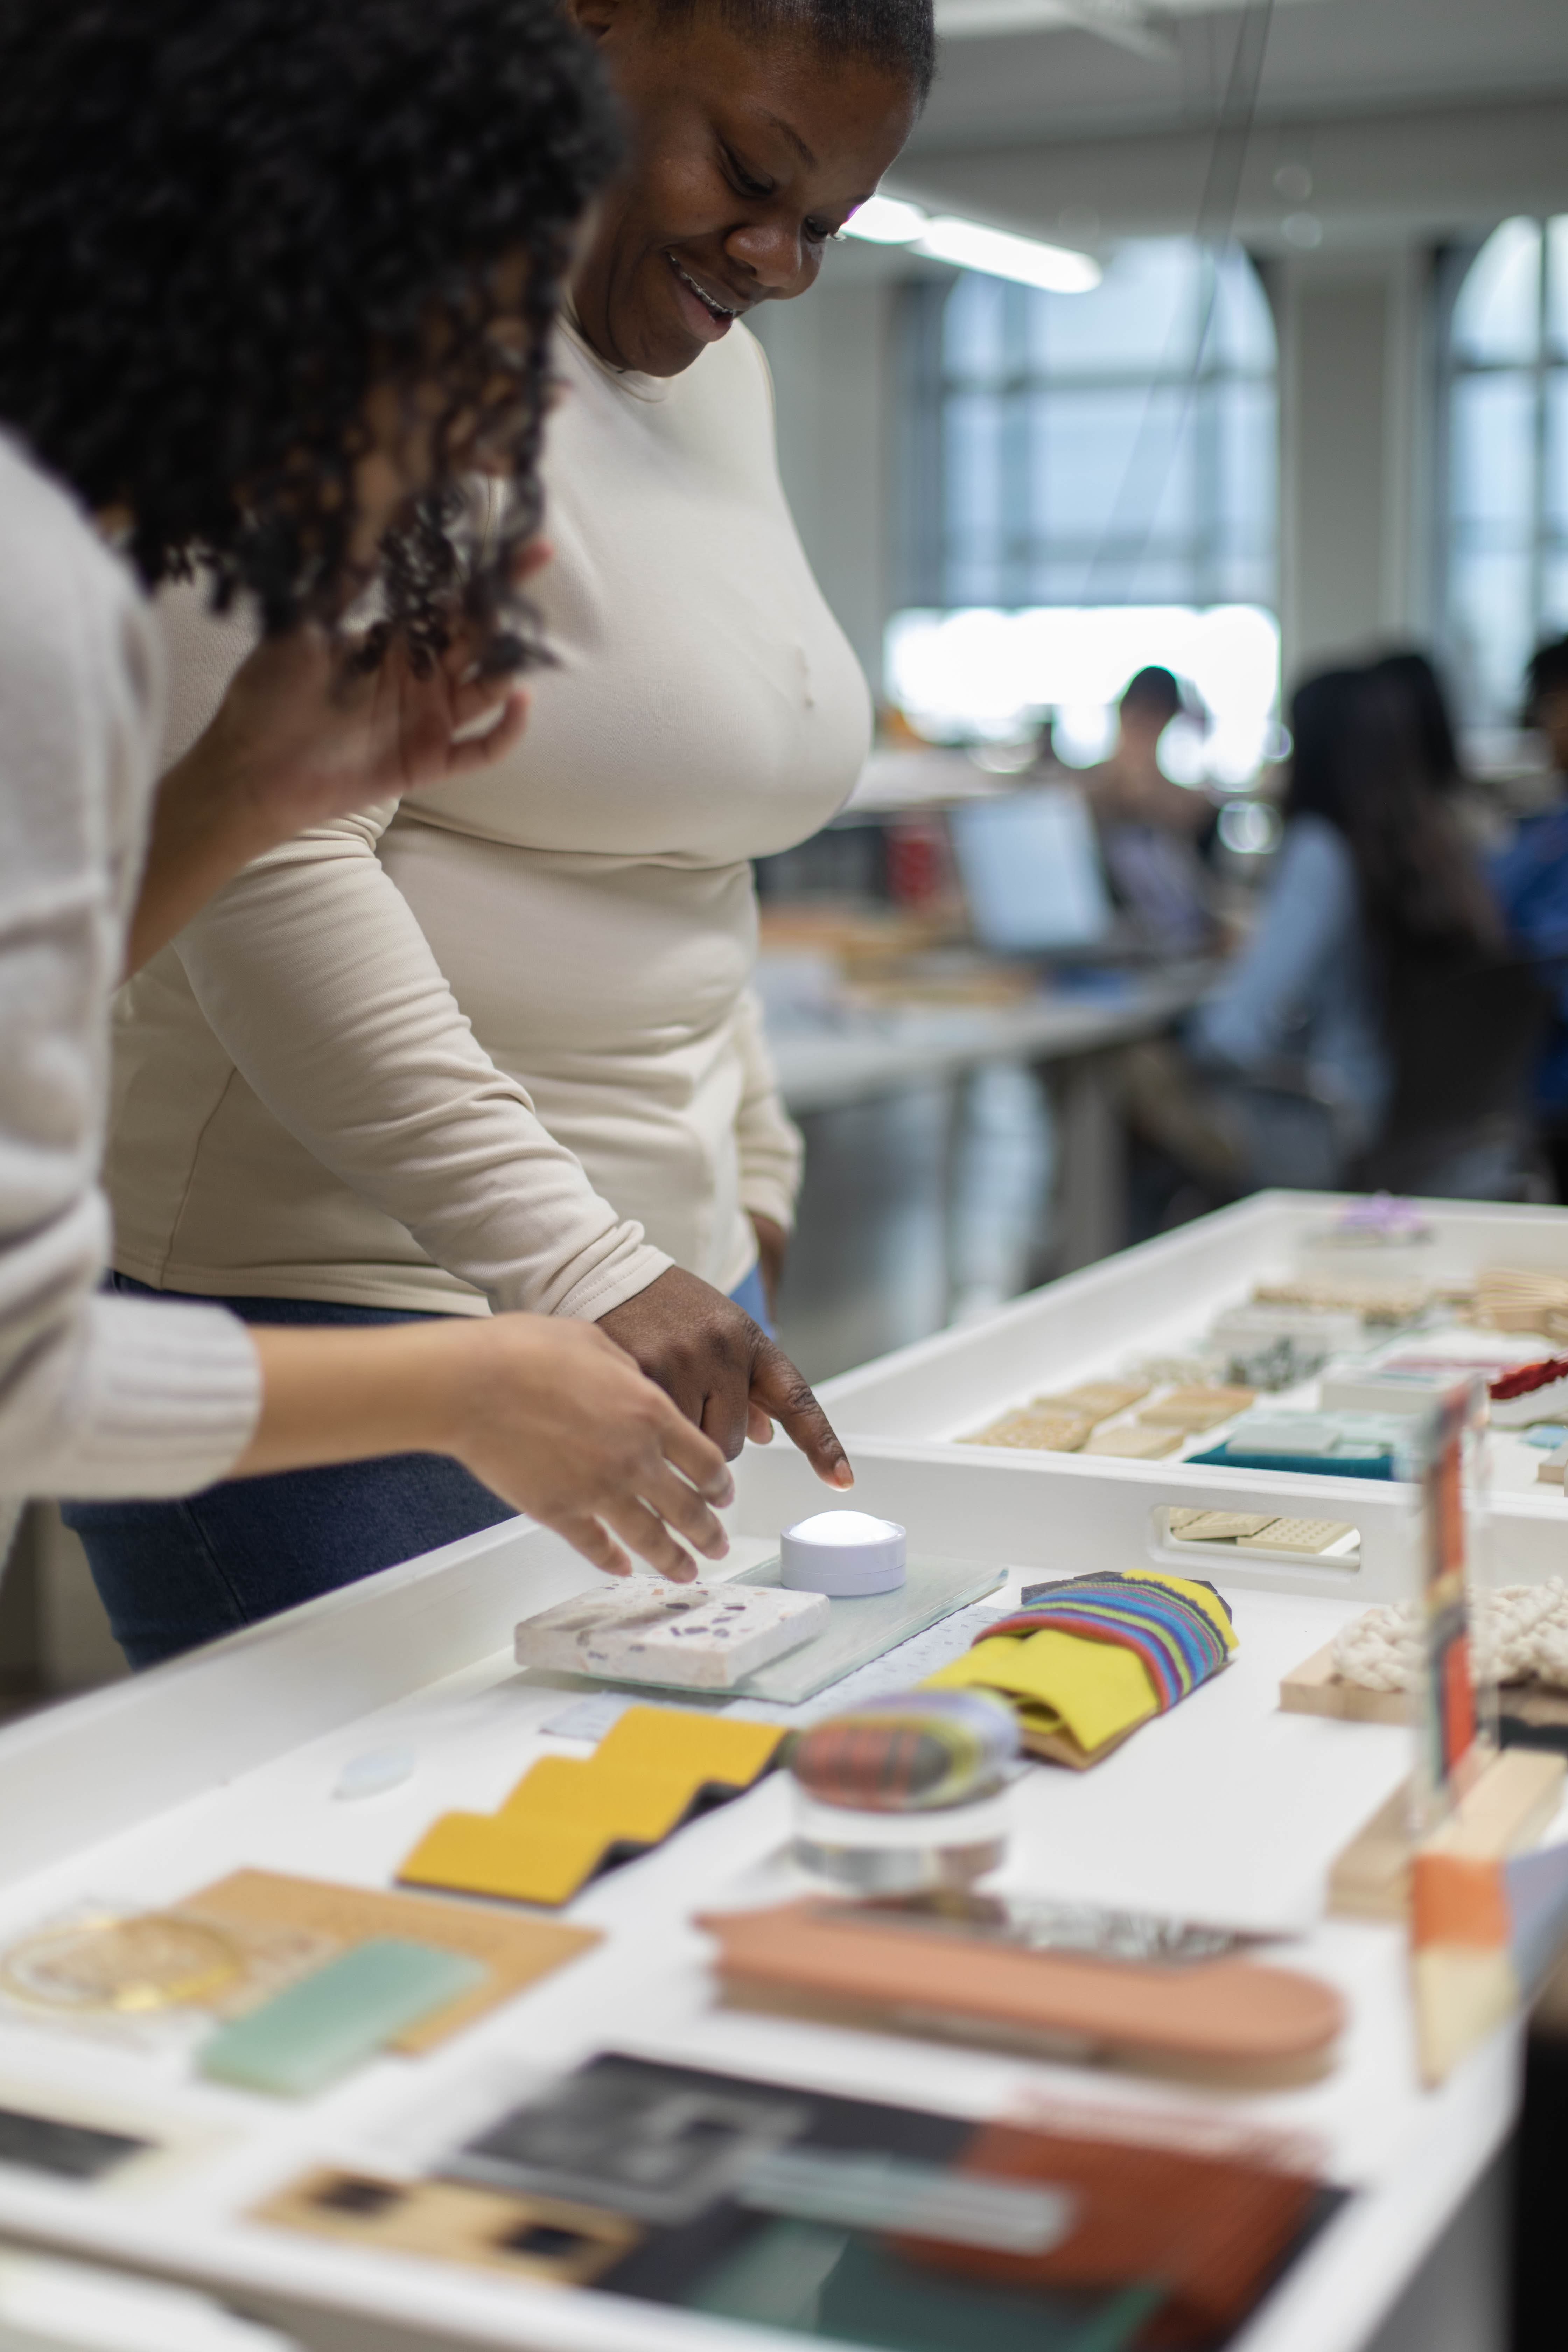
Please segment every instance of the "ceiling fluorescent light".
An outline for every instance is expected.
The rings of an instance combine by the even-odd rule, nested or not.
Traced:
[[[954,216],[928,217],[920,205],[879,194],[868,199],[845,224],[845,234],[879,244],[905,246],[933,258],[1054,292],[1089,291],[1100,282],[1102,271],[1092,257]]]
[[[1103,272],[1091,256],[990,227],[955,216],[940,216],[926,223],[915,248],[930,257],[964,268],[1052,291],[1068,293],[1087,292],[1100,284]]]
[[[891,197],[874,194],[861,205],[845,225],[847,235],[880,244],[910,244],[919,239],[925,230],[927,216],[921,206]]]

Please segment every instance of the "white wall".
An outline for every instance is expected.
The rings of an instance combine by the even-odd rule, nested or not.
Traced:
[[[1375,249],[1296,256],[1266,268],[1280,345],[1280,610],[1286,677],[1392,639],[1429,639],[1433,623],[1433,383],[1430,344],[1432,257],[1426,247],[1396,244]]]
[[[1432,639],[1435,578],[1434,368],[1430,344],[1434,257],[1445,244],[1475,242],[1511,211],[1568,209],[1568,104],[1553,96],[1257,127],[1241,182],[1237,232],[1263,259],[1281,344],[1280,594],[1286,673],[1392,638]],[[807,298],[762,312],[760,330],[775,369],[783,472],[804,541],[827,596],[876,682],[883,623],[894,594],[891,562],[896,357],[891,331],[897,274],[910,265],[894,251],[850,246],[829,255],[822,283]],[[1190,232],[1200,205],[1211,141],[1199,131],[1162,131],[910,155],[892,176],[899,192],[1058,238],[1066,222],[1098,219],[1101,237]],[[1282,238],[1274,173],[1285,162],[1310,163],[1325,242],[1317,252],[1296,251]]]
[[[892,467],[891,428],[897,399],[893,352],[894,287],[857,274],[850,283],[826,282],[795,302],[765,306],[753,320],[774,377],[781,473],[802,539],[824,592],[870,679],[879,692],[882,631],[890,604],[889,497]]]

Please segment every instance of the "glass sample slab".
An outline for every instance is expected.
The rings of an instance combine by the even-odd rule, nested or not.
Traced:
[[[715,1699],[725,1703],[725,1712],[744,1713],[746,1701],[791,1706],[808,1700],[1005,1583],[1007,1568],[972,1560],[917,1555],[909,1559],[905,1586],[889,1593],[830,1600],[828,1626],[793,1651],[720,1692],[695,1686],[672,1701],[670,1685],[658,1685],[659,1703],[693,1706]],[[597,1739],[617,1717],[614,1713],[582,1714],[574,1707],[545,1727],[569,1736]],[[595,1679],[551,1670],[547,1679],[564,1692],[648,1688],[625,1674]],[[726,1581],[737,1585],[778,1587],[782,1564],[775,1557]],[[907,1682],[912,1685],[953,1654],[948,1653],[911,1668]],[[845,1703],[866,1695],[859,1690],[845,1694]]]
[[[788,1704],[805,1701],[951,1613],[993,1591],[1005,1581],[1007,1570],[992,1563],[926,1555],[910,1555],[904,1586],[892,1592],[830,1601],[829,1625],[795,1651],[748,1675],[736,1687],[736,1696]],[[735,1583],[771,1586],[780,1583],[781,1565],[777,1559],[763,1562],[733,1580]]]
[[[362,1944],[220,2031],[205,2044],[197,2060],[200,2073],[210,2079],[282,2095],[309,2095],[334,2081],[431,2011],[476,1989],[486,1973],[480,1963],[462,1954],[402,1939],[380,1938]]]

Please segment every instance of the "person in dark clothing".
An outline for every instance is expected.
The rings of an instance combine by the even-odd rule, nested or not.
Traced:
[[[1552,803],[1522,819],[1510,844],[1492,862],[1492,881],[1512,938],[1533,961],[1552,1001],[1553,1014],[1536,1074],[1535,1104],[1542,1147],[1550,1164],[1556,1200],[1568,1202],[1568,635],[1541,645],[1528,667],[1523,722],[1543,736],[1558,787]]]

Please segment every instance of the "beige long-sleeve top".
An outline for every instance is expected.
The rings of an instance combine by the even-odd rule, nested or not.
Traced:
[[[110,1007],[123,960],[127,919],[141,868],[158,728],[159,651],[144,600],[67,495],[0,434],[0,1497],[154,1496],[184,1493],[219,1477],[245,1448],[260,1406],[259,1364],[243,1325],[221,1310],[100,1296],[109,1247],[109,1209],[98,1180],[108,1091]]]
[[[121,1024],[110,1170],[120,1268],[156,1286],[215,1296],[271,1295],[458,1311],[524,1307],[597,1318],[677,1262],[730,1290],[756,1256],[748,1211],[791,1221],[801,1147],[778,1097],[748,980],[756,944],[751,857],[789,845],[823,824],[847,794],[866,752],[870,711],[864,680],[806,566],[776,475],[770,387],[759,346],[740,327],[668,382],[611,372],[567,329],[559,352],[568,391],[552,423],[546,529],[556,556],[538,592],[558,666],[538,676],[524,742],[492,770],[303,837],[238,877],[128,992]],[[174,752],[204,725],[247,639],[238,625],[211,621],[188,593],[166,605]]]

